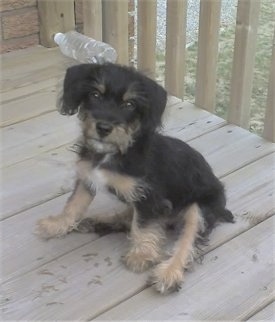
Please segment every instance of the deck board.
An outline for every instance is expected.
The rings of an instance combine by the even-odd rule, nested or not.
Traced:
[[[45,137],[43,137],[44,130],[42,126],[39,131],[34,131],[34,138],[38,136],[39,140],[28,141],[26,148],[29,148],[27,153],[23,148],[24,152],[18,158],[24,158],[24,154],[31,153],[32,149],[37,150],[41,149],[42,153],[36,154],[31,158],[27,158],[21,162],[14,163],[7,167],[3,168],[2,174],[4,182],[1,188],[2,192],[2,219],[39,204],[69,191],[72,187],[72,183],[74,175],[73,168],[73,161],[76,157],[75,153],[68,151],[73,142],[64,145],[61,136],[56,140],[49,143],[50,147],[55,141],[56,147],[50,150],[45,146]],[[187,120],[182,122],[183,128],[181,128],[179,133],[183,136],[186,131],[190,140],[197,137],[195,129],[200,120],[198,109],[191,104],[187,103],[181,103],[182,113],[186,113],[188,116]],[[73,130],[71,140],[77,139],[77,129],[73,121],[77,121],[75,117],[72,121],[64,116],[65,124],[68,119],[68,127],[65,132]],[[212,123],[205,122],[205,111],[202,111],[202,121],[205,125],[199,130],[199,135],[213,130]],[[41,123],[41,118],[36,118],[24,122],[33,126],[37,123]],[[18,137],[22,137],[22,125],[14,135]],[[7,158],[10,151],[15,157],[17,149],[12,150],[7,146],[8,153]],[[49,127],[49,141],[52,135],[51,131],[56,131],[57,129]],[[3,134],[8,128],[12,128],[15,133],[16,129],[14,125],[3,129]],[[174,117],[172,111],[170,117],[166,122],[174,123],[169,120]],[[51,113],[50,117],[55,118],[56,113]],[[225,125],[222,119],[216,118],[220,120],[220,124]],[[175,111],[178,111],[178,105],[175,105]],[[45,153],[39,146],[44,146]],[[14,197],[19,201],[14,204]],[[5,161],[7,157],[4,157],[4,162],[10,162],[9,160]],[[20,182],[27,182],[21,186]],[[29,180],[30,176],[33,178],[31,182]],[[195,111],[193,118],[192,111]],[[72,136],[75,131],[75,137]],[[21,150],[19,145],[18,151]]]
[[[65,145],[71,142],[78,137],[80,130],[75,117],[68,118],[61,115],[56,111],[32,118],[23,122],[18,123],[15,127],[13,124],[2,129],[2,137],[5,142],[5,145],[0,147],[0,152],[3,154],[1,167],[6,167],[14,164],[34,157],[40,154],[57,148],[57,147]]]
[[[55,240],[41,240],[35,233],[35,227],[37,220],[49,215],[57,215],[62,209],[70,194],[68,194],[55,198],[38,206],[32,208],[8,219],[0,222],[1,236],[3,240],[8,241],[3,244],[2,249],[2,281],[8,280],[15,276],[19,276],[25,273],[48,263],[67,253],[88,243],[98,238],[97,234],[84,234],[74,233],[70,234],[65,238],[59,238]],[[122,208],[121,204],[101,194],[99,194],[95,199],[88,211],[88,215],[113,212]],[[23,256],[18,256],[18,252],[25,255]]]
[[[0,226],[3,241],[2,254],[2,290],[4,297],[3,320],[57,320],[124,319],[219,320],[252,320],[273,318],[274,308],[271,303],[274,298],[273,264],[270,254],[274,221],[275,207],[274,203],[275,149],[274,144],[235,126],[226,124],[224,120],[177,98],[170,97],[164,120],[163,133],[183,139],[203,154],[225,185],[228,198],[228,206],[236,216],[236,224],[220,224],[213,232],[208,246],[204,247],[205,258],[202,265],[195,265],[195,271],[186,273],[186,279],[181,292],[165,297],[159,295],[146,285],[147,274],[134,274],[125,269],[120,260],[128,245],[127,235],[115,234],[102,237],[92,234],[81,234],[74,232],[63,238],[46,241],[40,240],[34,233],[36,221],[40,218],[58,213],[68,198],[74,176],[73,167],[74,154],[68,150],[78,135],[77,117],[66,118],[53,111],[55,102],[55,83],[64,72],[64,67],[73,63],[62,57],[57,49],[34,48],[3,55],[2,96],[2,123],[5,127],[1,131],[3,145],[1,149],[2,162],[1,205],[2,220]],[[101,193],[89,209],[88,214],[113,212],[122,206]]]
[[[4,218],[24,210],[68,191],[72,188],[72,183],[74,175],[73,166],[76,155],[68,150],[70,145],[65,145],[38,155],[32,158],[3,169],[3,176],[4,182],[2,186],[2,215]],[[274,151],[274,145],[273,145],[259,137],[255,136],[244,130],[231,125],[227,125],[188,142],[194,147],[202,153],[213,168],[214,172],[220,177],[224,176]],[[186,128],[178,132],[178,137],[183,139]],[[19,201],[14,204],[14,197]],[[25,181],[25,186],[19,183]],[[33,181],[28,179],[33,176]]]
[[[164,320],[233,320],[241,320],[246,318],[253,306],[254,310],[270,302],[274,295],[273,266],[272,259],[269,255],[271,243],[273,239],[273,229],[274,219],[270,219],[258,225],[227,243],[205,256],[204,263],[187,277],[182,293],[166,297],[157,296],[151,288],[146,289],[103,315],[98,316],[96,320],[149,320],[153,319]],[[257,278],[260,273],[261,278]]]
[[[275,319],[275,303],[273,298],[273,302],[268,305],[263,309],[257,313],[247,320],[248,321],[274,321]]]
[[[85,245],[68,254],[62,245],[58,251],[60,257],[41,266],[32,271],[9,282],[5,293],[8,297],[12,297],[11,290],[18,289],[19,294],[10,303],[10,307],[17,307],[17,300],[26,302],[26,308],[34,293],[39,291],[43,285],[55,285],[59,291],[50,292],[36,299],[36,306],[31,306],[31,311],[26,311],[28,319],[37,319],[40,313],[43,318],[51,320],[56,312],[47,306],[50,298],[55,303],[64,303],[64,295],[66,299],[66,312],[59,312],[58,319],[68,319],[71,315],[75,320],[78,315],[74,315],[74,308],[70,311],[71,303],[78,301],[82,298],[84,302],[81,306],[81,318],[86,319],[92,316],[96,316],[105,310],[126,299],[146,287],[147,273],[138,275],[128,272],[119,261],[127,246],[127,236],[115,234],[98,239],[92,242]],[[261,221],[270,217],[274,212],[270,190],[272,193],[272,179],[269,174],[268,168],[272,163],[272,155],[250,165],[228,176],[230,184],[229,198],[228,202],[235,205],[234,211],[237,221],[234,225],[230,224],[220,225],[211,236],[210,243],[204,250],[205,253],[217,248],[233,238],[238,236]],[[111,258],[114,264],[112,268],[117,272],[114,278],[109,270],[105,270],[104,261],[93,257],[84,272],[83,263],[77,259],[85,253],[100,253],[103,258]],[[29,237],[36,221],[41,215],[34,217],[35,210],[29,219],[31,230],[25,232],[25,237],[20,240],[28,241],[25,249],[32,249],[36,247],[43,252],[46,246],[37,241],[34,237]],[[71,288],[56,282],[56,275],[61,275],[67,280],[79,284],[79,291],[75,291],[74,284],[70,284]],[[100,276],[100,281],[109,287],[105,288],[100,284],[89,285],[88,290],[86,286],[95,276]],[[255,179],[249,175],[259,170],[259,177],[263,179],[255,186]],[[85,303],[85,298],[92,297],[93,292],[97,294],[93,307],[91,307],[89,301]],[[60,273],[60,262],[67,267],[71,268],[71,272]],[[47,274],[41,278],[36,278],[40,271],[54,272],[53,276]],[[32,290],[28,290],[26,280],[38,280],[33,285]],[[18,315],[10,314],[12,319],[24,318],[20,310]],[[12,252],[8,263],[12,263],[12,258],[16,256],[16,252]],[[101,266],[100,274],[94,266],[97,262]],[[119,287],[120,291],[119,296],[113,297]],[[244,195],[239,198],[239,190],[244,191]],[[75,270],[79,271],[79,277],[75,276]],[[107,248],[105,244],[110,244],[113,248]],[[191,277],[193,273],[187,275],[187,281]],[[122,289],[124,283],[127,287]],[[20,226],[20,220],[16,223]],[[236,257],[230,252],[230,256]],[[28,256],[30,260],[35,258]],[[9,266],[5,270],[9,272]],[[75,233],[67,237],[74,235],[79,235]],[[62,257],[62,250],[65,251]],[[258,204],[261,199],[262,204]],[[265,209],[261,209],[263,204]],[[196,265],[196,270],[200,268]],[[249,216],[243,214],[251,214]]]
[[[1,126],[5,126],[17,123],[28,119],[37,116],[42,115],[48,112],[54,111],[56,110],[55,105],[55,96],[54,91],[51,87],[42,90],[38,92],[30,94],[19,99],[10,101],[1,105],[1,111],[2,117]]]

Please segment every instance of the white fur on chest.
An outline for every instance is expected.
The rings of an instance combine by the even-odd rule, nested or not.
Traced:
[[[94,168],[92,166],[90,162],[84,161],[79,161],[77,169],[79,179],[85,182],[89,186],[97,191],[108,191],[109,188],[113,189],[117,196],[120,196],[128,202],[133,202],[139,200],[144,197],[148,189],[146,185],[142,180],[126,175],[111,171],[101,167],[101,164]]]
[[[108,178],[106,176],[103,169],[98,168],[94,168],[90,173],[88,177],[90,182],[95,188],[98,191],[106,191],[109,186]]]

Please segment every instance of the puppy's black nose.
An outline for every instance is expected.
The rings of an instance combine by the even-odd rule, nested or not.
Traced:
[[[97,122],[96,127],[97,133],[98,133],[100,137],[104,137],[111,133],[113,129],[113,126],[111,124],[104,122]]]

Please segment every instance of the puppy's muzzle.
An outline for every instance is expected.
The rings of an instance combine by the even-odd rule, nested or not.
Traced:
[[[96,130],[98,134],[101,138],[105,137],[110,134],[113,130],[113,125],[109,123],[100,121],[96,123]]]

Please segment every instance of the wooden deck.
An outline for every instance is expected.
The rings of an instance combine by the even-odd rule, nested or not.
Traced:
[[[124,234],[114,234],[99,238],[96,234],[71,233],[64,238],[45,241],[41,240],[33,233],[37,219],[60,212],[72,186],[74,153],[69,150],[78,133],[76,117],[67,118],[59,115],[55,110],[55,82],[64,70],[64,59],[56,49],[38,47],[4,55],[2,59],[2,142],[1,149],[2,163],[1,205],[2,219],[1,223],[2,301],[2,320],[183,320],[274,320],[274,217],[274,145],[205,111],[174,98],[170,99],[165,120],[165,131],[186,141],[204,155],[226,186],[229,207],[234,213],[237,220],[236,224],[224,224],[217,227],[211,235],[210,242],[204,249],[205,256],[202,265],[196,264],[193,271],[186,273],[186,280],[180,293],[162,296],[146,285],[147,274],[134,274],[125,269],[120,260],[127,246],[128,240]],[[91,214],[115,209],[114,201],[103,195],[97,197],[91,208]]]

